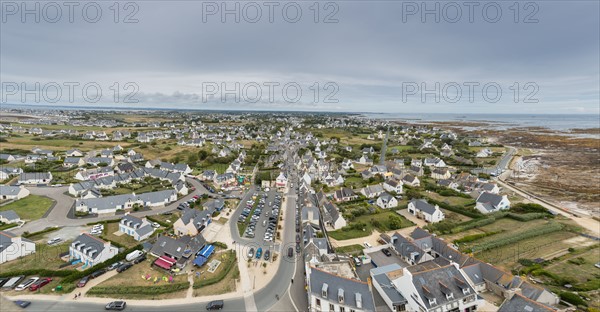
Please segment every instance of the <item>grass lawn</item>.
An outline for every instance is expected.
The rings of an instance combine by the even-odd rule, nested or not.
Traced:
[[[8,272],[36,269],[59,270],[59,266],[66,263],[59,258],[61,253],[68,252],[70,243],[66,243],[53,246],[49,246],[44,243],[36,244],[36,253],[26,256],[22,258],[0,264],[0,273],[4,274]]]
[[[0,211],[13,210],[19,215],[21,219],[26,220],[36,220],[41,218],[47,211],[52,205],[54,202],[51,198],[35,195],[30,195],[24,198],[0,207]]]
[[[356,189],[364,187],[364,181],[362,178],[358,177],[348,177],[344,182],[344,186]]]
[[[224,164],[214,163],[207,166],[202,166],[202,171],[207,170],[213,170],[220,174],[224,174],[227,169],[229,165],[228,164]]]
[[[376,229],[381,232],[386,232],[415,225],[413,223],[398,214],[394,211],[389,210],[383,211],[378,212],[380,213],[363,215],[354,219],[352,222],[349,222],[349,226],[359,223],[364,223],[365,227],[361,229],[357,229],[353,228],[349,229],[343,229],[332,231],[328,233],[331,237],[337,240],[344,240],[362,237],[370,235],[374,229]],[[391,216],[397,217],[397,220],[401,220],[398,228],[393,228],[390,224]]]
[[[424,192],[423,194],[428,197],[438,201],[447,203],[453,206],[463,206],[463,207],[474,203],[476,201],[473,199],[454,196],[448,196],[448,197],[440,195],[434,192]]]
[[[153,219],[166,223],[171,224],[171,225],[176,222],[179,218],[180,217],[180,213],[176,211],[175,211],[168,215],[161,214],[149,216],[150,217]]]
[[[103,237],[109,240],[114,241],[129,248],[136,246],[140,243],[133,238],[133,237],[129,235],[123,234],[119,236],[114,234],[119,231],[119,223],[107,223],[104,228]]]
[[[351,245],[340,247],[335,248],[335,251],[338,253],[345,253],[354,255],[361,254],[364,248],[365,247],[359,244],[353,244],[355,245]]]
[[[220,282],[194,289],[193,294],[195,296],[217,295],[235,291],[236,289],[236,282],[239,278],[239,269],[236,261],[233,259],[223,258],[221,257],[230,257],[231,254],[225,252],[216,254],[209,259],[209,262],[216,258],[222,263],[214,273],[210,273],[206,271],[208,268],[207,264],[199,269],[198,269],[201,273],[200,277],[194,277],[194,284],[198,283],[203,280],[214,278],[220,275],[227,269],[228,265],[231,267],[230,270]]]

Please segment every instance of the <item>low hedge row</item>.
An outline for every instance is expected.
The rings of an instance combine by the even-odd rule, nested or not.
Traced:
[[[51,232],[56,231],[60,228],[56,227],[50,227],[43,230],[35,232],[29,233],[30,232],[25,232],[21,237],[28,238],[39,235],[45,234]]]
[[[235,251],[229,251],[229,256],[227,262],[220,265],[225,265],[225,269],[218,274],[218,275],[211,278],[199,281],[194,283],[193,288],[195,289],[215,284],[223,280],[235,265],[236,263],[236,258]]]
[[[92,288],[88,291],[88,294],[103,295],[121,295],[125,294],[134,295],[157,295],[171,293],[189,289],[190,283],[186,281],[187,282],[175,283],[166,285],[152,286],[96,286]]]
[[[14,271],[8,272],[4,272],[0,273],[0,277],[10,277],[22,275],[27,276],[36,275],[46,277],[66,277],[78,272],[73,270],[58,270],[58,271],[43,269],[30,269],[28,270]]]
[[[146,216],[146,219],[152,222],[155,222],[162,226],[162,227],[169,228],[173,225],[172,224],[165,222],[162,221],[155,218],[151,216]]]

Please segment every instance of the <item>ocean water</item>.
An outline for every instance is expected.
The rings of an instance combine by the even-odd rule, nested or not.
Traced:
[[[460,121],[469,122],[483,122],[492,123],[494,129],[504,129],[518,127],[542,127],[551,130],[564,131],[568,131],[572,129],[589,129],[600,128],[600,116],[595,114],[566,114],[562,115],[554,114],[458,114],[436,113],[389,113],[385,114],[373,113],[365,113],[364,116],[370,118],[392,120],[400,120],[417,123],[423,122],[424,123],[433,121],[446,122]]]

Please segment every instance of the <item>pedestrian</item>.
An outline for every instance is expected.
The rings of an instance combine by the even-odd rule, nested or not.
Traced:
[[[291,281],[292,285],[294,281],[292,277]]]

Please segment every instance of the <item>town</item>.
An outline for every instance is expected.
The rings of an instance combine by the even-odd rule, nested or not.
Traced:
[[[527,173],[537,156],[525,146],[506,146],[485,136],[422,123],[398,122],[346,113],[224,112],[26,109],[3,107],[0,122],[0,294],[24,307],[40,307],[52,300],[62,304],[85,302],[114,311],[141,305],[145,311],[177,305],[183,310],[282,311],[470,311],[597,311],[600,307],[600,236],[598,216],[575,213],[523,190],[512,180]]]

